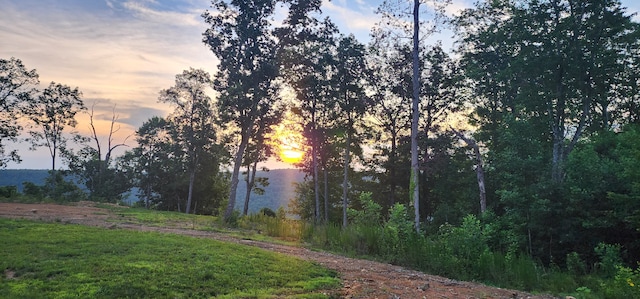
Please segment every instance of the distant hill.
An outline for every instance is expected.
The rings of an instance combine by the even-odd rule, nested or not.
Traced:
[[[269,208],[275,211],[280,207],[287,209],[289,201],[295,196],[295,190],[294,183],[303,181],[305,175],[301,171],[294,169],[275,169],[268,172],[259,171],[257,176],[262,177],[267,177],[270,184],[265,189],[265,194],[261,195],[251,194],[251,198],[249,208],[249,213],[254,213],[265,207]],[[18,169],[5,169],[0,171],[0,186],[17,186],[19,192],[23,191],[23,182],[31,182],[37,185],[43,185],[48,174],[48,170]],[[246,183],[241,175],[237,190],[236,209],[242,211],[246,192]],[[132,202],[137,201],[136,192],[132,191],[127,201]]]
[[[31,182],[37,185],[44,185],[46,177],[49,175],[48,170],[21,169],[5,169],[0,171],[0,186],[16,186],[19,192],[22,192],[23,188],[23,182]]]
[[[265,194],[261,195],[251,194],[249,209],[249,213],[254,213],[265,207],[269,208],[275,211],[280,207],[287,209],[289,202],[295,195],[295,188],[294,183],[304,181],[304,173],[295,169],[275,169],[268,172],[258,172],[257,176],[268,178],[269,184],[265,189]],[[246,192],[246,183],[241,175],[237,190],[236,203],[235,208],[242,211]]]

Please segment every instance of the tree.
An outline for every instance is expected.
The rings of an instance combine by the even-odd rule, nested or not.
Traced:
[[[51,82],[49,86],[40,93],[33,101],[29,103],[29,118],[35,125],[33,129],[29,132],[31,136],[32,149],[39,147],[46,146],[49,150],[52,161],[52,165],[51,169],[54,173],[56,169],[56,159],[60,150],[66,147],[68,137],[63,134],[66,128],[74,128],[77,124],[75,117],[76,113],[87,110],[81,98],[81,93],[77,87],[72,90],[69,86],[58,83]]]
[[[402,138],[409,137],[411,117],[410,109],[412,86],[411,49],[397,38],[393,38],[388,34],[375,29],[367,58],[370,93],[370,97],[373,102],[372,112],[374,131],[374,137],[377,151],[374,155],[371,167],[373,172],[384,188],[382,192],[386,195],[387,199],[383,206],[392,207],[400,197],[398,193],[409,194],[402,192],[403,188],[398,188],[404,184],[408,185],[409,161],[406,161],[406,167],[402,167],[400,144]],[[407,175],[402,175],[405,168]]]
[[[364,90],[364,83],[366,68],[364,56],[365,52],[364,46],[356,41],[354,35],[345,37],[339,39],[337,48],[335,77],[334,80],[334,89],[337,97],[338,115],[336,117],[342,116],[344,118],[341,122],[344,133],[344,149],[342,194],[343,212],[343,227],[347,227],[347,218],[349,182],[348,174],[350,169],[351,159],[351,148],[355,133],[355,125],[358,119],[363,119],[359,115],[364,114],[367,105]]]
[[[266,161],[269,157],[273,155],[273,143],[266,139],[266,135],[271,135],[273,131],[273,126],[281,122],[284,109],[276,109],[259,114],[257,124],[258,127],[248,146],[245,154],[246,178],[246,190],[243,211],[243,216],[248,214],[250,198],[252,192],[259,194],[264,194],[264,189],[260,188],[270,185],[267,177],[256,177],[258,163]],[[268,168],[263,166],[262,171],[268,171]]]
[[[494,1],[483,3],[461,15],[458,20],[461,34],[460,53],[476,99],[473,121],[480,128],[475,137],[489,149],[486,162],[489,167],[487,179],[497,191],[486,193],[498,195],[493,209],[509,224],[532,255],[548,262],[561,256],[566,244],[560,244],[566,231],[558,229],[568,220],[563,210],[571,203],[564,192],[566,185],[566,161],[580,140],[624,124],[628,120],[614,117],[624,114],[611,111],[623,103],[633,102],[633,97],[628,93],[638,82],[630,72],[628,63],[637,63],[638,27],[624,11],[618,1],[545,0],[528,2]]]
[[[564,162],[580,138],[586,133],[610,129],[618,120],[612,118],[611,109],[622,99],[627,98],[619,92],[626,86],[636,85],[636,80],[630,80],[625,63],[636,60],[632,49],[638,42],[637,26],[620,6],[618,1],[606,1],[548,0],[529,3],[510,3],[499,1],[483,4],[463,15],[460,20],[463,28],[463,56],[469,67],[472,79],[479,83],[477,90],[486,98],[495,98],[496,92],[502,93],[498,105],[504,107],[520,118],[546,124],[550,134],[552,156],[550,173],[553,183],[560,184],[564,179]],[[464,21],[464,17],[472,16],[475,21]],[[500,82],[491,83],[486,78],[494,78]]]
[[[277,43],[274,37],[271,22],[275,7],[275,0],[239,1],[228,3],[222,0],[215,0],[211,2],[216,13],[207,11],[203,14],[205,21],[211,27],[205,31],[203,40],[220,60],[214,86],[219,93],[218,106],[221,122],[226,123],[233,123],[237,127],[240,137],[234,157],[228,205],[224,215],[226,221],[230,218],[235,205],[238,178],[245,151],[256,126],[259,114],[269,112],[277,99],[278,86],[274,81],[278,74],[278,67],[276,59]]]
[[[465,136],[463,133],[452,128],[452,132],[460,139],[464,141],[467,145],[472,148],[474,154],[475,160],[475,169],[479,192],[479,196],[480,212],[481,214],[485,213],[487,208],[486,201],[486,194],[485,179],[484,164],[480,149],[476,141],[472,138]]]
[[[420,167],[418,157],[418,133],[420,92],[420,64],[419,47],[421,38],[420,33],[420,28],[426,24],[420,22],[420,5],[422,4],[420,0],[414,0],[410,14],[408,8],[405,3],[385,0],[382,4],[378,11],[383,17],[383,22],[387,22],[387,24],[398,26],[406,34],[408,30],[402,19],[408,16],[412,19],[411,33],[412,47],[412,106],[411,111],[412,115],[411,128],[411,167],[410,186],[409,186],[411,201],[413,204],[415,216],[414,219],[416,232],[420,232],[420,200],[418,184]],[[433,10],[428,11],[433,17],[432,21],[426,29],[427,34],[431,34],[437,31],[437,26],[444,15],[444,8],[451,1],[430,1],[430,5],[425,5]]]
[[[334,59],[336,26],[328,18],[320,21],[312,14],[320,11],[321,1],[316,0],[308,1],[294,1],[290,1],[289,13],[284,22],[285,26],[277,30],[278,37],[283,44],[280,54],[285,81],[294,90],[298,105],[295,110],[303,120],[303,134],[310,144],[310,153],[304,156],[310,160],[307,170],[311,175],[313,180],[313,193],[314,207],[313,218],[316,223],[320,222],[322,218],[320,199],[320,165],[323,165],[325,181],[324,204],[324,222],[328,221],[329,215],[329,201],[327,181],[328,173],[327,164],[330,147],[326,141],[329,129],[333,126],[328,122],[334,107],[333,86],[331,82],[331,77],[335,60]]]
[[[127,146],[126,141],[130,136],[126,137],[122,143],[115,143],[113,135],[119,131],[120,127],[116,125],[118,118],[115,112],[115,105],[113,108],[113,112],[109,128],[106,145],[102,143],[98,134],[94,120],[95,116],[95,102],[89,114],[89,127],[91,134],[90,138],[78,135],[74,137],[75,144],[85,144],[77,153],[68,148],[62,150],[61,154],[67,161],[70,171],[75,174],[83,181],[89,192],[90,199],[97,200],[105,200],[109,202],[116,202],[122,199],[123,194],[131,189],[132,185],[132,175],[121,168],[115,167],[113,152],[120,147]],[[93,146],[89,144],[93,142]]]
[[[195,177],[199,178],[190,184],[190,176],[189,161],[184,146],[184,137],[179,136],[183,132],[178,130],[181,124],[175,124],[170,120],[159,117],[153,117],[144,123],[136,132],[138,146],[127,152],[124,158],[131,172],[135,172],[136,184],[144,202],[145,206],[165,210],[173,210],[182,212],[186,204],[186,200],[191,192],[193,198],[190,212],[202,214],[217,214],[219,207],[228,191],[228,179],[225,174],[220,172],[220,165],[226,161],[226,154],[219,144],[207,144],[199,154]]]
[[[174,142],[180,149],[186,161],[189,178],[189,187],[185,211],[188,215],[191,210],[194,184],[196,177],[196,172],[202,154],[216,144],[216,131],[214,125],[214,118],[211,98],[207,94],[205,89],[211,85],[211,80],[209,74],[203,70],[191,68],[176,76],[175,86],[161,91],[159,101],[172,105],[175,109],[168,117],[169,121],[174,124]]]
[[[23,113],[27,103],[33,98],[36,92],[35,86],[39,85],[38,75],[35,70],[27,70],[20,59],[13,57],[9,59],[0,59],[0,168],[5,168],[8,161],[20,162],[20,158],[16,150],[6,153],[4,141],[16,141],[20,131],[22,128],[18,120]]]

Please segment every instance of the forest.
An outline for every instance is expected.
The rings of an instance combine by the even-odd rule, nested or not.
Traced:
[[[0,59],[0,166],[20,159],[18,151],[6,151],[8,143],[27,142],[33,147],[48,147],[52,160],[50,176],[44,185],[25,188],[25,195],[61,200],[69,198],[116,202],[133,186],[140,190],[140,207],[220,216],[231,223],[248,212],[236,210],[236,198],[249,202],[251,193],[260,194],[269,180],[257,175],[263,162],[287,149],[304,153],[294,166],[305,172],[305,180],[298,184],[288,211],[312,226],[305,237],[327,248],[372,256],[432,272],[499,283],[511,280],[500,275],[520,275],[509,266],[531,262],[531,272],[549,276],[553,269],[579,277],[603,277],[612,285],[587,279],[557,282],[610,298],[639,297],[640,269],[640,28],[618,0],[583,0],[479,1],[453,18],[445,13],[448,1],[384,1],[378,10],[381,20],[373,30],[368,45],[340,32],[330,19],[322,16],[320,0],[277,0],[235,1],[215,0],[201,16],[208,27],[201,39],[220,62],[216,70],[188,69],[175,77],[175,85],[159,91],[158,101],[170,104],[173,110],[166,116],[151,116],[135,133],[135,144],[121,156],[112,156],[115,149],[125,145],[108,136],[106,145],[101,142],[93,124],[93,110],[84,105],[80,89],[54,82],[40,90],[37,70],[30,70],[16,57]],[[71,133],[77,113],[89,113],[94,134],[86,136]],[[446,29],[455,33],[455,48],[450,51],[427,37]],[[287,7],[287,16],[281,24],[273,20],[277,7]],[[69,173],[80,179],[82,189],[64,178]],[[534,289],[540,285],[514,282],[519,288]],[[238,184],[247,184],[245,195],[237,195]],[[118,130],[115,110],[110,131]],[[64,168],[54,164],[58,156],[63,158]]]

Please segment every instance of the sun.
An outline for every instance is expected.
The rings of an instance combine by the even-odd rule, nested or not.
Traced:
[[[299,163],[302,159],[304,155],[305,154],[301,151],[293,149],[281,149],[279,154],[282,161],[286,163],[295,164]]]
[[[281,123],[274,127],[273,134],[271,138],[277,154],[280,161],[291,164],[297,164],[301,163],[305,155],[305,140],[300,131],[302,130],[299,124],[295,119],[293,114],[289,111],[287,111]]]

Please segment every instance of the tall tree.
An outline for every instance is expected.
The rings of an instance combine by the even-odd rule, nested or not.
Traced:
[[[372,40],[367,57],[370,96],[374,105],[372,110],[373,122],[374,130],[374,136],[377,146],[372,167],[384,189],[387,199],[383,206],[390,207],[395,204],[401,194],[406,194],[400,186],[408,183],[408,170],[406,175],[401,174],[402,169],[409,169],[410,164],[403,168],[399,160],[401,156],[400,149],[400,140],[410,135],[410,109],[412,88],[411,49],[397,38],[393,38],[388,34],[379,30],[374,30]]]
[[[321,1],[316,0],[306,1],[291,0],[288,15],[284,22],[284,26],[277,31],[279,39],[283,44],[281,55],[282,66],[286,83],[294,90],[299,106],[296,110],[301,116],[304,121],[304,134],[310,145],[310,154],[304,156],[310,159],[310,171],[313,181],[314,221],[319,223],[322,218],[320,198],[320,164],[327,164],[319,158],[326,157],[326,130],[330,127],[324,120],[333,109],[332,103],[332,86],[330,82],[334,63],[335,35],[337,28],[329,19],[320,20],[313,14],[320,12]],[[328,221],[328,196],[325,192],[324,221]]]
[[[638,27],[616,1],[543,0],[526,2],[494,1],[480,3],[474,8],[463,13],[459,19],[462,41],[460,49],[467,74],[471,80],[476,101],[474,120],[479,128],[478,141],[484,143],[490,151],[487,156],[493,178],[487,179],[499,184],[494,192],[498,197],[496,209],[512,226],[532,254],[548,262],[554,257],[562,256],[562,250],[567,246],[559,244],[565,232],[558,229],[568,219],[562,210],[570,203],[564,193],[566,161],[580,140],[593,134],[619,126],[627,121],[611,110],[623,103],[634,102],[628,92],[637,86],[637,77],[629,72],[629,64],[637,63]]]
[[[78,145],[83,144],[83,147],[76,153],[72,148],[62,148],[61,156],[67,160],[70,171],[77,175],[83,181],[89,192],[90,198],[96,200],[105,200],[111,202],[116,202],[122,199],[122,194],[131,189],[131,178],[129,173],[115,167],[114,163],[114,151],[118,148],[127,146],[126,141],[131,136],[127,136],[121,143],[115,143],[114,136],[121,128],[117,125],[118,117],[115,112],[115,105],[113,108],[113,113],[110,121],[109,132],[106,138],[106,145],[101,139],[98,133],[95,122],[95,102],[89,113],[89,121],[90,137],[81,136],[79,135],[74,137],[74,142]]]
[[[366,78],[365,50],[364,46],[356,41],[354,35],[340,38],[338,42],[336,60],[335,66],[334,87],[337,99],[338,112],[343,120],[341,121],[344,134],[344,147],[342,195],[343,211],[343,227],[347,227],[347,212],[349,201],[348,197],[349,185],[349,179],[348,175],[351,168],[352,143],[356,134],[356,123],[358,119],[362,119],[367,103],[364,91],[364,81]]]
[[[618,120],[612,118],[611,109],[622,99],[627,98],[618,92],[622,86],[636,85],[636,81],[624,77],[627,62],[636,60],[633,48],[638,42],[637,26],[615,0],[599,1],[547,0],[528,3],[510,3],[499,1],[484,4],[467,12],[464,16],[476,15],[473,22],[462,21],[464,42],[461,48],[465,58],[471,68],[469,73],[476,82],[483,97],[493,97],[486,86],[487,80],[479,76],[499,79],[503,82],[493,85],[507,92],[509,97],[502,96],[498,98],[500,106],[504,106],[520,118],[547,124],[552,148],[551,180],[558,185],[564,180],[564,162],[578,141],[585,133],[610,129]],[[490,63],[507,67],[487,68]]]
[[[185,204],[190,192],[192,196],[192,201],[190,213],[211,214],[217,215],[220,205],[228,192],[228,184],[226,175],[220,171],[220,164],[226,163],[227,157],[221,146],[213,142],[205,145],[199,153],[195,176],[197,180],[190,184],[190,176],[189,160],[186,154],[183,132],[180,128],[185,124],[176,124],[171,120],[158,117],[153,117],[144,123],[136,132],[136,139],[138,146],[127,152],[124,157],[129,167],[130,171],[135,172],[137,186],[146,206],[164,210],[184,211]]]
[[[77,87],[73,89],[68,86],[59,83],[51,82],[49,86],[40,93],[35,100],[29,103],[29,118],[35,124],[34,128],[30,131],[32,148],[35,148],[44,146],[48,148],[52,161],[51,170],[55,172],[56,168],[56,159],[60,150],[65,147],[69,138],[64,133],[67,128],[75,128],[77,124],[75,117],[77,113],[86,109],[81,98],[81,93]]]
[[[273,33],[272,19],[276,2],[272,0],[259,0],[253,1],[247,0],[226,2],[222,0],[213,0],[212,5],[216,12],[206,11],[203,15],[205,22],[211,26],[204,34],[204,41],[220,60],[214,86],[219,93],[218,103],[221,122],[226,123],[233,123],[237,128],[240,136],[233,162],[233,168],[229,198],[229,202],[223,217],[228,220],[231,216],[235,205],[239,173],[246,148],[255,129],[259,114],[271,110],[277,99],[278,86],[274,81],[278,74],[278,67],[276,59],[277,43]]]
[[[191,68],[176,76],[175,86],[160,92],[159,102],[170,103],[176,109],[168,116],[168,120],[174,124],[174,142],[179,147],[185,158],[189,177],[189,185],[185,213],[191,213],[194,183],[196,179],[196,172],[202,155],[216,144],[216,129],[214,125],[214,113],[211,99],[207,94],[207,88],[211,86],[211,79],[208,73],[203,70]]]
[[[391,30],[400,30],[401,34],[405,35],[410,32],[412,43],[412,100],[411,111],[412,115],[411,128],[411,171],[409,191],[414,210],[414,220],[416,232],[420,232],[420,197],[418,185],[420,169],[418,147],[418,141],[419,105],[421,92],[420,89],[420,57],[419,53],[421,40],[420,29],[422,27],[427,36],[432,34],[438,30],[441,19],[444,15],[444,8],[448,5],[450,1],[427,1],[430,3],[424,6],[429,9],[423,13],[430,13],[431,19],[429,23],[420,20],[421,11],[420,6],[423,4],[421,0],[414,0],[412,6],[408,8],[407,4],[401,1],[385,0],[377,11],[383,15],[383,21],[397,28]],[[408,16],[412,20],[412,26],[408,27],[404,22]]]
[[[246,175],[245,180],[246,184],[246,188],[243,211],[243,215],[247,215],[250,201],[251,193],[264,194],[264,189],[260,188],[270,185],[267,177],[257,177],[258,163],[263,162],[273,155],[273,142],[269,142],[266,137],[272,134],[274,126],[282,121],[282,118],[285,108],[277,108],[259,114],[257,121],[257,129],[248,146],[245,154],[244,165],[246,168]],[[262,171],[268,171],[268,168],[262,167]]]
[[[20,59],[13,57],[9,59],[0,59],[0,168],[5,168],[8,161],[20,162],[20,158],[16,150],[6,153],[4,141],[16,141],[22,127],[18,121],[19,117],[23,113],[27,103],[35,96],[36,92],[35,87],[39,84],[38,75],[35,70],[27,70]]]

